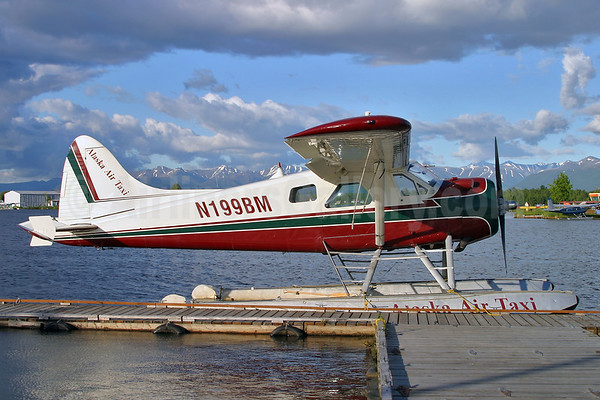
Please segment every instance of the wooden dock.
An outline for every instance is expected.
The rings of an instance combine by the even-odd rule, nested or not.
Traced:
[[[508,397],[527,399],[563,398],[568,399],[600,399],[600,311],[558,311],[551,313],[500,312],[492,314],[485,312],[419,312],[397,309],[352,309],[336,310],[312,307],[299,307],[284,309],[280,306],[252,306],[229,303],[199,304],[172,304],[88,301],[0,299],[0,327],[38,328],[53,321],[63,321],[79,329],[153,331],[160,325],[171,322],[192,332],[213,333],[269,334],[278,327],[287,323],[303,330],[309,335],[355,335],[376,336],[380,393],[382,399],[426,398],[461,399],[503,399]]]
[[[597,333],[600,322],[600,314],[592,312],[572,314],[521,314],[509,313],[497,315],[483,314],[400,314],[393,316],[399,320],[387,325],[387,353],[392,382],[389,391],[391,395],[383,398],[404,399],[504,399],[508,398],[533,399],[600,399],[600,338]]]
[[[63,321],[78,329],[111,330],[154,331],[158,326],[170,322],[196,333],[218,333],[269,334],[277,327],[287,323],[303,330],[309,335],[326,335],[373,336],[373,322],[380,314],[375,311],[367,311],[359,309],[354,312],[345,312],[321,308],[299,307],[292,309],[264,306],[259,307],[238,305],[231,303],[197,304],[177,304],[118,302],[55,300],[25,300],[5,299],[0,301],[0,326],[20,328],[38,328],[51,321]]]

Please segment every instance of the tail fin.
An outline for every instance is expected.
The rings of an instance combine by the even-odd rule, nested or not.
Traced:
[[[138,181],[126,172],[109,150],[95,139],[84,135],[76,138],[71,145],[64,164],[59,207],[59,221],[66,223],[79,223],[87,221],[91,218],[90,212],[92,204],[96,203],[161,193],[163,190],[150,187]]]
[[[548,198],[547,204],[548,204],[547,210],[549,211],[553,211],[554,210],[554,206],[553,202],[551,198]]]

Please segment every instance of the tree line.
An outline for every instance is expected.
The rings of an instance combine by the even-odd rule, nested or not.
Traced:
[[[512,188],[504,190],[504,199],[516,201],[521,206],[528,202],[529,205],[546,204],[549,197],[556,203],[564,201],[584,201],[589,200],[589,191],[578,189],[573,189],[569,179],[567,175],[561,172],[549,187],[542,185],[536,189],[522,189]],[[600,189],[597,189],[592,192],[600,192]]]

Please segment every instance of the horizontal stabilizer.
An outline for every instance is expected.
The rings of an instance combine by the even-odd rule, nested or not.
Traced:
[[[57,232],[75,232],[79,233],[97,230],[98,228],[96,225],[87,223],[74,224],[70,225],[61,224],[49,216],[31,216],[28,221],[18,225],[33,236],[29,246],[48,246],[52,245]]]
[[[38,246],[48,246],[52,245],[55,236],[56,230],[54,222],[50,216],[30,216],[29,219],[32,229],[30,232],[32,235],[32,239],[29,245],[35,247]]]

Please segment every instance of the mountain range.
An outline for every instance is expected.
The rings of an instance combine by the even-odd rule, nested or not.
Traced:
[[[181,168],[172,169],[162,166],[147,170],[137,171],[132,174],[135,178],[150,186],[162,188],[171,188],[174,184],[178,184],[184,189],[192,188],[209,189],[232,187],[266,179],[273,175],[278,170],[278,165],[260,171],[242,170],[224,165],[214,168],[207,169],[185,170]],[[305,169],[303,166],[286,166],[282,168],[285,174],[295,173]]]
[[[581,189],[591,191],[600,188],[600,158],[589,156],[576,162],[572,161],[557,163],[520,164],[510,161],[501,163],[500,167],[502,178],[503,188],[510,188],[527,189],[538,188],[542,185],[549,187],[560,172],[564,172],[568,177],[574,189]],[[495,181],[495,169],[492,163],[478,163],[463,167],[429,167],[439,176],[445,178],[454,177],[484,177]]]
[[[504,189],[513,187],[522,189],[533,188],[538,188],[542,185],[549,187],[561,171],[567,174],[574,188],[590,191],[600,189],[600,158],[589,156],[577,162],[569,161],[557,163],[520,164],[509,161],[502,163],[500,167]],[[151,186],[162,188],[169,188],[178,183],[183,189],[196,188],[225,188],[249,183],[266,179],[275,173],[278,167],[277,165],[265,170],[255,171],[246,171],[223,165],[215,168],[188,170],[177,168],[173,169],[161,166],[155,168],[131,172],[134,177]],[[489,163],[479,163],[461,167],[428,167],[441,178],[458,177],[484,177],[495,180],[494,164]],[[0,191],[19,190],[60,190],[60,178],[55,178],[48,181],[35,181],[18,183],[0,184]],[[291,165],[282,167],[285,174],[289,174],[305,170],[304,166]]]

